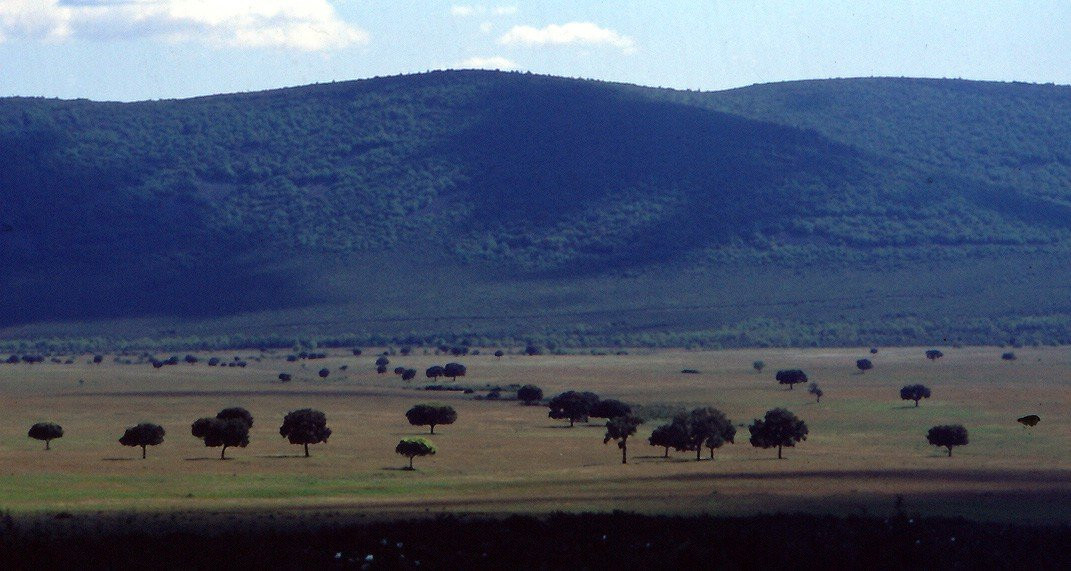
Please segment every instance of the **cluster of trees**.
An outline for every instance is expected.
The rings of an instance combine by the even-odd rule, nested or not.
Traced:
[[[239,406],[222,410],[214,417],[208,417],[199,419],[192,424],[191,429],[192,435],[197,438],[202,439],[206,447],[222,447],[220,459],[224,460],[227,447],[246,447],[249,443],[249,432],[253,424],[253,418],[249,411]]]
[[[464,377],[467,373],[467,368],[463,364],[452,362],[444,366],[434,365],[425,370],[425,374],[428,379],[433,381],[439,378],[446,377],[450,378],[453,382],[458,377]]]

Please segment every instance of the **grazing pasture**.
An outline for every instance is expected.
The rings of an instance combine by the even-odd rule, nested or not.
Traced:
[[[492,355],[494,347],[465,357],[429,355],[418,347],[410,356],[392,355],[389,363],[422,372],[414,381],[374,370],[378,350],[331,350],[322,360],[287,362],[286,351],[264,354],[251,350],[197,354],[198,362],[154,368],[151,364],[117,364],[109,354],[97,365],[85,354],[68,363],[0,364],[0,508],[13,511],[336,509],[389,513],[458,512],[543,512],[623,509],[643,512],[739,514],[778,511],[844,513],[889,512],[899,494],[909,512],[1046,523],[1071,521],[1071,348],[1021,348],[1010,362],[998,347],[941,348],[945,357],[930,361],[919,348],[883,348],[872,356],[866,348],[797,350],[633,351],[626,355]],[[541,387],[546,400],[565,390],[590,391],[629,403],[645,422],[629,440],[627,466],[613,440],[604,446],[604,420],[568,427],[568,420],[548,419],[546,406],[526,406],[510,397],[525,383]],[[718,407],[737,427],[736,439],[697,463],[693,453],[671,452],[668,461],[646,438],[676,410],[700,406]],[[226,460],[190,433],[191,422],[232,406],[245,407],[254,417],[247,448],[229,448]],[[810,435],[778,461],[776,451],[749,445],[747,425],[775,407],[787,408],[807,423]],[[305,408],[324,411],[331,434],[327,442],[311,446],[311,458],[278,434],[285,413]],[[437,426],[434,435],[408,422],[404,413],[419,403],[441,403],[457,410],[457,422]],[[148,421],[165,427],[165,439],[142,460],[140,450],[119,445],[124,429]],[[473,387],[475,393],[424,391],[426,368],[453,361],[466,365],[467,375],[456,380],[435,379],[435,384]],[[935,425],[963,424],[969,432],[969,445],[957,447],[953,456],[927,443],[926,432]],[[428,437],[438,452],[418,459],[412,472],[394,449],[402,438]],[[773,377],[781,369],[800,369],[825,392],[820,403],[806,390],[788,390]],[[65,433],[47,450],[26,432],[36,422],[57,422]],[[924,383],[933,393],[917,407],[899,397],[901,387]],[[227,362],[238,356],[247,367],[209,367],[213,355]],[[1032,413],[1041,418],[1035,427],[1024,426],[1016,420]],[[855,362],[866,355],[874,367],[861,375]],[[502,399],[474,399],[500,386]],[[761,373],[751,365],[760,359],[767,365]]]

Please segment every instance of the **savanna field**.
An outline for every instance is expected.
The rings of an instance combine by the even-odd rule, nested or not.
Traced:
[[[0,364],[0,508],[21,516],[58,512],[239,512],[249,510],[343,511],[368,514],[533,513],[627,510],[644,513],[737,515],[788,511],[841,514],[890,513],[901,495],[903,508],[914,513],[1006,522],[1050,524],[1071,521],[1071,348],[1020,348],[1015,361],[1003,361],[998,347],[945,348],[943,359],[926,360],[923,348],[883,348],[873,356],[865,348],[708,351],[632,351],[624,355],[492,355],[439,356],[416,349],[411,356],[391,355],[391,365],[418,369],[415,381],[375,372],[376,349],[355,358],[348,350],[330,350],[326,359],[286,362],[286,350],[263,354],[252,350],[198,354],[199,362],[154,368],[148,364],[117,364],[109,354],[97,365],[85,354],[72,363]],[[566,390],[588,391],[630,403],[646,421],[629,441],[629,464],[623,466],[615,443],[603,444],[603,420],[568,428],[568,421],[549,419],[546,406],[525,406],[511,398],[510,384],[541,386],[547,398]],[[736,441],[697,462],[693,452],[669,452],[646,444],[651,431],[676,410],[709,405],[724,411],[737,427]],[[190,433],[191,422],[231,406],[245,406],[255,417],[248,448],[228,448],[226,461]],[[776,450],[751,447],[746,425],[774,407],[785,407],[807,422],[810,436],[778,460]],[[308,406],[323,411],[333,432],[327,443],[312,445],[310,459],[278,434],[285,413]],[[443,402],[458,410],[455,424],[437,427],[434,436],[406,422],[405,411],[420,402]],[[146,420],[167,429],[163,444],[148,449],[148,458],[117,442],[125,429]],[[424,369],[451,361],[465,363],[468,376],[436,383],[474,388],[474,393],[425,391]],[[951,458],[926,442],[926,430],[938,424],[964,424],[971,443],[955,449]],[[408,459],[393,453],[399,439],[424,434],[436,444],[437,455],[415,459],[416,471],[404,471]],[[789,391],[773,379],[777,369],[802,368],[825,392],[819,404],[802,384]],[[39,421],[57,421],[66,432],[48,451],[26,432]],[[925,383],[934,395],[917,406],[898,397],[901,386]],[[210,356],[246,359],[248,367],[209,367]],[[1042,417],[1039,425],[1028,429],[1015,420],[1030,413]],[[503,400],[476,400],[494,386],[502,387]],[[869,356],[875,368],[860,375],[854,361]],[[756,359],[767,364],[760,374],[751,367]],[[290,383],[278,382],[282,371],[294,376]],[[331,372],[325,380],[316,373],[325,366]]]

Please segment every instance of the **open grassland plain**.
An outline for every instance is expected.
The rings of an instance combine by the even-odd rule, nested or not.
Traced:
[[[390,365],[417,368],[418,379],[407,383],[391,373],[375,374],[373,348],[358,357],[332,349],[324,359],[286,362],[286,350],[266,354],[251,350],[197,354],[201,362],[154,368],[147,364],[92,363],[83,354],[71,364],[0,364],[0,507],[26,516],[32,512],[147,511],[343,510],[373,514],[484,513],[627,510],[647,513],[739,515],[762,512],[889,513],[899,495],[911,513],[1052,524],[1071,519],[1071,348],[1021,348],[1015,361],[1002,361],[1000,347],[945,348],[943,359],[926,360],[923,348],[884,348],[873,356],[864,348],[791,350],[633,351],[625,355],[492,355],[438,356],[417,348],[411,356],[393,355]],[[647,421],[629,441],[629,465],[622,465],[617,447],[602,443],[604,428],[598,418],[569,429],[568,422],[550,419],[545,406],[525,406],[514,400],[476,400],[486,387],[528,384],[539,385],[548,397],[565,390],[583,390],[632,403]],[[698,462],[693,453],[669,453],[646,444],[649,432],[675,410],[709,405],[723,410],[738,427],[736,441]],[[435,429],[436,456],[415,459],[416,471],[401,470],[408,461],[393,452],[398,440],[428,432],[408,424],[403,413],[415,403],[443,401],[458,410],[458,422]],[[190,423],[229,406],[244,406],[255,416],[249,447],[228,449],[228,461],[190,434]],[[778,461],[776,451],[751,447],[746,425],[773,407],[787,407],[809,425],[810,436]],[[324,411],[333,433],[327,443],[312,446],[310,459],[278,434],[283,415],[306,406]],[[426,367],[451,361],[467,364],[468,376],[436,383],[473,387],[475,394],[424,391]],[[167,429],[165,440],[141,459],[139,450],[118,445],[124,429],[146,420]],[[967,426],[971,444],[955,449],[952,457],[928,444],[924,435],[931,426],[956,423]],[[818,404],[803,384],[790,391],[773,379],[776,370],[802,368],[826,393]],[[25,436],[30,424],[54,420],[66,431],[50,450]],[[919,406],[899,399],[899,388],[916,382],[930,386],[934,395]],[[206,366],[209,356],[249,361],[245,368]],[[1023,427],[1015,419],[1033,413],[1043,420],[1034,428]],[[868,356],[875,368],[860,375],[854,360]],[[756,359],[767,364],[761,374],[751,367]],[[276,380],[283,371],[294,377],[288,384]]]

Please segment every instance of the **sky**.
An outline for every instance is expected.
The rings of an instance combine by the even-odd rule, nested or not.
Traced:
[[[0,96],[37,96],[124,101],[183,97],[254,90],[454,68],[506,69],[686,89],[718,90],[760,83],[832,77],[901,76],[1071,84],[1071,0],[901,0],[762,0],[628,1],[589,0],[479,3],[423,0],[0,0]]]

